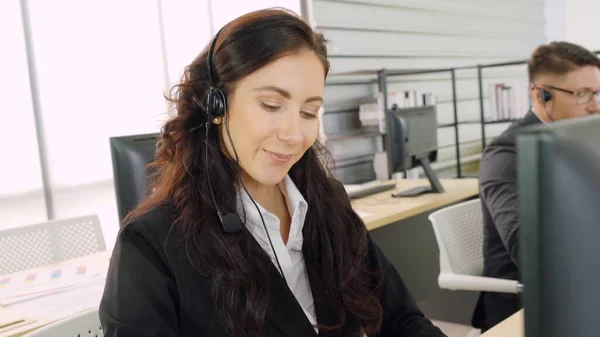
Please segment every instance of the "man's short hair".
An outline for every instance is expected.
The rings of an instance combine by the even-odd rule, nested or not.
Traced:
[[[528,72],[529,80],[532,84],[539,74],[550,74],[563,75],[580,67],[587,66],[595,66],[600,68],[600,60],[595,54],[583,47],[572,43],[561,41],[557,41],[539,46],[533,53],[528,63]]]

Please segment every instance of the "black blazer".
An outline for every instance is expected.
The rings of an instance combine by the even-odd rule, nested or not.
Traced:
[[[214,311],[211,294],[211,279],[196,272],[186,257],[185,251],[179,242],[173,212],[168,205],[154,210],[122,228],[118,236],[111,260],[104,292],[99,309],[101,323],[106,337],[175,337],[225,336]],[[368,264],[381,271],[383,284],[381,302],[384,308],[384,316],[380,336],[427,337],[446,336],[423,316],[397,272],[376,245],[369,238],[368,253]],[[265,257],[264,263],[271,266],[269,281],[270,302],[268,308],[264,327],[266,336],[280,336],[297,337],[316,336],[315,332],[295,298],[270,260]],[[331,324],[336,319],[331,314],[329,305],[324,296],[322,281],[315,265],[306,259],[306,266],[319,323]],[[333,333],[320,332],[320,336],[347,336],[343,328]],[[348,318],[347,326],[359,323]]]
[[[530,110],[524,117],[516,122],[487,146],[481,157],[479,175],[479,192],[482,204],[484,231],[484,242],[483,246],[484,264],[483,276],[515,280],[520,280],[519,265],[519,251],[518,242],[519,224],[517,218],[518,205],[517,198],[516,135],[526,127],[541,123],[540,119]],[[517,311],[521,308],[520,296],[513,294],[485,293],[481,295],[475,311],[472,324],[476,327],[486,330],[497,324]]]

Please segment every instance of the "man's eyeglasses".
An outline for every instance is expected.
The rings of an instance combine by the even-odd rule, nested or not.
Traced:
[[[576,104],[580,105],[584,105],[589,103],[594,97],[599,105],[600,103],[600,90],[594,91],[588,89],[584,89],[576,91],[573,91],[553,86],[543,86],[545,87],[573,95],[576,99]]]

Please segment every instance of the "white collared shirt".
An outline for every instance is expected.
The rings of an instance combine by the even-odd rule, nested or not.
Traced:
[[[286,245],[281,236],[279,218],[265,209],[257,202],[263,216],[272,243],[288,285],[310,322],[318,333],[315,307],[302,251],[303,239],[303,228],[308,208],[308,204],[290,177],[287,175],[278,185],[285,198],[291,221],[289,236]],[[246,215],[245,226],[269,256],[278,271],[277,263],[259,214],[256,208],[246,193],[241,191],[237,207],[241,220]]]

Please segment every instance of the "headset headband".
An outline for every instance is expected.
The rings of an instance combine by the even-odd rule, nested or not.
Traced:
[[[207,58],[207,63],[208,75],[211,86],[216,87],[216,85],[213,79],[212,68],[212,61],[214,49],[215,46],[219,35],[223,29],[225,27],[222,27],[216,34],[213,39],[210,45]]]

